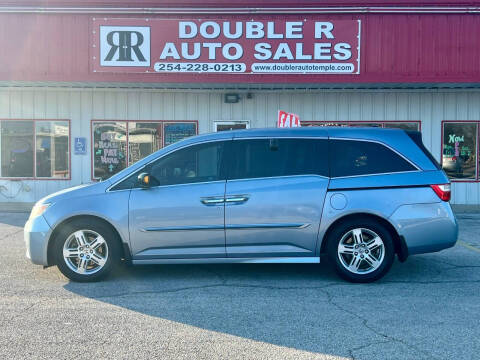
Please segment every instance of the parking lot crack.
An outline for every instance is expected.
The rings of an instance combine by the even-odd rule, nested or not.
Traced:
[[[9,322],[11,322],[16,319],[23,315],[28,311],[40,304],[47,301],[49,299],[43,299],[41,300],[40,300],[27,306],[23,309],[17,314],[13,315],[8,321]]]
[[[198,290],[212,288],[224,286],[223,282],[218,284],[214,284],[199,286],[192,286],[172,289],[156,290],[148,290],[142,291],[126,292],[101,296],[96,296],[90,298],[94,299],[101,299],[114,298],[130,296],[137,295],[162,294],[175,293],[185,291],[194,290]]]
[[[392,342],[392,340],[388,340],[384,341],[380,341],[368,343],[351,349],[348,349],[349,355],[352,360],[356,360],[355,354],[354,353],[367,348],[371,346],[376,345],[384,344]]]
[[[361,320],[363,326],[372,332],[376,335],[388,340],[381,343],[396,342],[404,345],[412,350],[422,353],[427,356],[431,359],[439,359],[431,354],[413,345],[408,343],[402,339],[397,338],[393,336],[386,334],[376,329],[368,323],[368,319],[364,318],[357,313],[346,308],[334,301],[334,297],[328,290],[324,288],[320,290],[325,293],[327,297],[329,303],[335,307],[339,310],[344,312],[360,320]],[[354,360],[353,351],[349,350],[352,359]]]
[[[222,283],[211,284],[207,285],[199,286],[194,286],[171,289],[157,290],[152,290],[129,292],[120,293],[116,294],[111,294],[103,296],[96,296],[91,299],[102,299],[120,297],[132,296],[137,295],[160,294],[176,293],[179,292],[193,290],[200,290],[205,289],[225,287],[230,288],[230,287],[245,288],[255,288],[273,290],[322,290],[329,287],[334,286],[343,285],[336,283],[330,283],[325,285],[314,287],[316,286],[295,286],[287,287],[277,286],[263,285],[243,284],[239,284],[231,283],[227,284],[222,282]]]
[[[480,280],[455,280],[435,281],[425,281],[403,280],[399,280],[397,281],[385,281],[382,283],[387,284],[403,284],[401,283],[410,284],[426,284],[424,285],[433,284],[456,284],[467,283],[469,284],[480,283]]]

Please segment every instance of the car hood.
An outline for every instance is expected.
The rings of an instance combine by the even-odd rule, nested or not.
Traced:
[[[68,188],[51,194],[39,200],[36,204],[49,203],[53,203],[67,198],[71,199],[72,198],[84,196],[91,195],[98,193],[102,193],[106,190],[109,185],[111,185],[110,181],[106,180],[106,181],[95,183],[91,183],[83,184]]]

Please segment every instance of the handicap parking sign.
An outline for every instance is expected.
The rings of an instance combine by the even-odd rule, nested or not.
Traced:
[[[75,137],[74,140],[74,150],[75,154],[79,155],[86,154],[86,138],[84,137]]]

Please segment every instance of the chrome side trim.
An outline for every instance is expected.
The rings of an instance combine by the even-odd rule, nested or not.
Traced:
[[[225,203],[225,200],[223,196],[221,197],[213,197],[201,198],[200,202],[205,205],[207,206],[211,206],[223,204]]]
[[[176,226],[170,227],[151,227],[139,229],[139,231],[144,232],[170,231],[184,231],[205,230],[224,230],[224,226],[222,225],[198,225],[196,226],[182,226],[174,227]]]
[[[161,264],[197,264],[220,263],[293,263],[320,263],[320,257],[269,257],[261,258],[250,257],[248,258],[196,258],[174,259],[164,259],[132,260],[133,265]]]
[[[144,232],[171,231],[184,231],[207,230],[221,230],[228,229],[232,230],[263,229],[278,229],[282,228],[299,229],[303,229],[308,227],[312,224],[308,223],[287,223],[283,224],[235,224],[223,226],[224,225],[206,225],[170,227],[151,227],[139,229],[139,231]]]
[[[244,203],[249,200],[249,195],[233,195],[225,198],[225,203],[229,204],[233,204]]]
[[[268,224],[234,224],[226,225],[225,227],[228,231],[228,229],[233,230],[262,229],[288,228],[293,229],[303,229],[308,227],[312,224],[308,223],[290,223],[278,224],[272,223],[274,224],[270,224],[266,223]]]

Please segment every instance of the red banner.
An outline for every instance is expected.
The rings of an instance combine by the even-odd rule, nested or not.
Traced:
[[[281,128],[288,127],[300,127],[300,120],[298,115],[279,110],[278,113],[277,127]]]
[[[300,17],[294,20],[263,19],[249,20],[216,20],[134,19],[92,18],[91,67],[93,72],[106,72],[127,73],[131,72],[154,73],[201,73],[276,74],[359,74],[361,20],[333,20],[325,19],[307,20]]]

